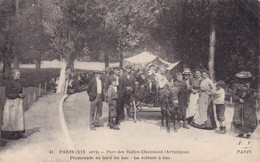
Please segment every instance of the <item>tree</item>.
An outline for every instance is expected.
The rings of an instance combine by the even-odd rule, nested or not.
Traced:
[[[85,53],[82,51],[88,47],[89,51],[96,51],[95,47],[98,47],[98,45],[94,45],[92,49],[89,43],[96,43],[101,37],[98,32],[102,30],[101,26],[102,18],[99,12],[98,6],[95,0],[88,1],[80,0],[67,0],[63,1],[59,0],[54,1],[48,0],[43,2],[45,22],[44,21],[45,30],[51,38],[51,44],[56,54],[60,55],[61,60],[62,58],[63,64],[60,74],[60,78],[58,86],[57,93],[62,93],[65,82],[65,69],[73,64],[75,58]]]
[[[0,27],[1,25],[0,32],[0,38],[1,42],[0,44],[2,60],[3,60],[3,79],[7,79],[9,76],[9,75],[11,68],[12,47],[13,42],[11,36],[10,37],[11,29],[11,22],[13,22],[14,8],[15,10],[13,1],[0,1]]]
[[[151,35],[151,30],[157,26],[157,22],[160,10],[161,10],[161,5],[155,0],[144,1],[140,0],[133,0],[135,1],[130,0],[122,1],[118,2],[106,0],[107,1],[99,1],[100,5],[103,7],[106,12],[105,19],[105,29],[109,35],[111,35],[116,38],[116,46],[114,46],[115,50],[120,54],[120,59],[121,65],[123,57],[131,56],[132,51],[137,50],[141,48],[145,41],[150,41]]]
[[[214,64],[215,54],[216,40],[216,36],[215,23],[214,18],[215,20],[215,5],[216,7],[214,0],[210,5],[211,11],[210,16],[211,14],[210,21],[210,37],[209,41],[210,39],[209,46],[209,57],[208,66],[210,77],[213,80],[215,80],[215,75]]]

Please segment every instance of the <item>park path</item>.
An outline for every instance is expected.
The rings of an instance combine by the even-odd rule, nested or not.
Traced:
[[[138,151],[145,150],[156,151],[161,150],[188,151],[190,154],[182,154],[178,153],[172,154],[162,154],[172,158],[168,161],[201,161],[202,159],[205,161],[249,161],[258,161],[260,157],[259,155],[260,149],[260,130],[259,126],[253,135],[250,140],[238,138],[230,131],[230,125],[233,114],[233,109],[229,107],[226,109],[226,113],[228,133],[224,135],[217,134],[212,130],[202,130],[194,128],[188,129],[190,130],[179,129],[177,134],[172,131],[168,133],[164,130],[160,130],[160,112],[151,112],[147,113],[143,112],[138,115],[139,120],[135,124],[132,119],[126,118],[126,120],[120,124],[120,131],[111,130],[107,127],[108,105],[104,102],[103,109],[103,119],[102,121],[105,127],[97,128],[97,131],[90,131],[89,126],[89,107],[88,96],[86,92],[72,95],[64,102],[64,112],[67,125],[69,129],[72,141],[76,149],[92,151],[100,151],[90,154],[93,156],[104,156],[116,155],[112,152],[107,153],[107,150],[114,151],[122,150],[126,152],[126,150],[133,150]],[[243,149],[240,143],[242,142],[244,148],[249,142],[253,154],[245,154],[241,155],[237,154],[237,150]],[[159,156],[156,154],[140,154],[117,154],[118,156],[125,155],[129,157],[128,161],[133,161],[134,157],[149,156]],[[157,160],[148,160],[151,161],[159,161]]]
[[[2,149],[0,153],[0,162],[14,162],[18,161],[25,162],[51,161],[63,161],[60,157],[54,156],[57,154],[50,154],[51,150],[65,149],[67,148],[64,135],[60,125],[58,106],[62,96],[55,94],[51,94],[40,98],[31,106],[29,110],[25,112],[25,123],[26,131],[25,136],[28,138],[16,140],[5,140],[3,141],[5,145]]]
[[[149,156],[158,158],[160,156],[168,157],[171,159],[162,161],[201,161],[202,159],[205,161],[242,161],[258,161],[260,149],[259,143],[260,139],[260,131],[259,126],[250,140],[237,138],[228,129],[228,133],[224,135],[215,134],[214,131],[201,130],[193,128],[187,130],[179,129],[177,134],[173,132],[167,133],[165,129],[161,130],[159,126],[160,122],[160,113],[156,112],[152,113],[142,113],[138,115],[139,120],[135,124],[132,119],[126,118],[126,120],[120,124],[121,131],[110,130],[106,125],[107,123],[108,106],[104,102],[102,123],[106,126],[93,131],[89,131],[89,107],[88,96],[86,92],[81,93],[70,95],[65,101],[63,108],[65,119],[65,129],[68,128],[68,134],[64,133],[64,126],[60,119],[61,115],[58,107],[59,103],[63,96],[54,94],[45,96],[41,98],[31,106],[29,110],[25,112],[26,134],[27,138],[7,142],[0,152],[0,162],[32,161],[35,162],[42,161],[46,162],[51,161],[59,162],[74,161],[82,161],[78,158],[85,158],[85,162],[90,158],[100,157],[107,158],[106,162],[115,161],[121,162],[123,158],[129,158],[123,161],[140,161],[135,159]],[[252,149],[252,154],[237,154],[237,150],[242,149],[241,141],[245,147],[250,142]],[[172,151],[175,153],[165,153],[161,154],[151,153],[137,153],[142,150],[151,151]],[[227,108],[226,115],[229,124],[232,114],[232,108]],[[118,156],[119,160],[109,160],[110,157]],[[68,144],[71,139],[73,147]],[[146,160],[143,161],[158,161],[158,159],[154,160]],[[127,150],[133,152],[127,154]]]

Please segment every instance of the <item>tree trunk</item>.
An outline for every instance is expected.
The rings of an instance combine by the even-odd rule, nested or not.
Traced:
[[[213,80],[215,80],[214,62],[215,54],[215,50],[216,38],[215,27],[213,23],[211,26],[210,36],[210,40],[209,55],[209,59],[208,66],[210,77]]]
[[[104,55],[105,59],[104,57],[105,63],[105,68],[109,67],[109,56],[108,52],[104,52]]]
[[[10,75],[11,67],[11,61],[9,57],[11,56],[9,55],[7,47],[5,46],[7,46],[5,43],[3,51],[3,79],[8,79],[9,75]]]
[[[14,47],[13,49],[14,53],[13,51],[14,59],[14,67],[15,69],[19,69],[19,56],[20,52],[19,54],[18,50],[19,52],[18,47],[19,33],[17,33],[16,37],[13,39],[15,39],[14,42]],[[20,19],[20,0],[15,0],[15,16],[17,20]],[[19,28],[17,25],[17,29]]]
[[[208,66],[210,77],[213,80],[215,80],[215,74],[214,65],[215,53],[216,37],[215,25],[214,18],[215,17],[214,6],[215,5],[214,2],[212,2],[211,7],[211,19],[210,30],[210,34],[209,51],[209,55]]]
[[[256,78],[258,79],[258,94],[257,95],[258,97],[256,102],[257,114],[259,122],[260,122],[260,81],[259,83],[260,78]],[[259,62],[258,67],[259,67],[258,76],[260,76],[260,64]],[[260,56],[258,56],[259,61],[260,63]]]
[[[68,61],[67,67],[71,69],[71,72],[74,72],[74,63],[76,54],[75,56],[75,54],[71,54]]]
[[[123,65],[123,53],[121,52],[119,56],[120,62],[120,66],[122,69]]]
[[[41,67],[41,53],[39,52],[36,57],[36,70],[39,71],[40,71]]]
[[[67,63],[63,58],[62,62],[62,66],[60,71],[59,80],[58,86],[56,92],[56,93],[60,94],[64,94],[65,89],[66,77],[66,71]]]
[[[17,46],[15,47],[13,47],[14,63],[14,67],[15,69],[19,69],[19,56],[17,48]]]

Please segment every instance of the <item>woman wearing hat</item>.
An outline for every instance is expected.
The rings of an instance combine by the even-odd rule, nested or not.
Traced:
[[[253,92],[251,88],[250,90],[250,81],[252,77],[251,73],[246,71],[242,71],[242,72],[235,74],[238,79],[237,83],[234,84],[234,92],[233,99],[235,103],[234,114],[231,129],[233,133],[238,134],[238,137],[243,137],[247,138],[250,137],[251,133],[253,133],[256,128],[258,124],[256,113],[255,98],[253,98]]]

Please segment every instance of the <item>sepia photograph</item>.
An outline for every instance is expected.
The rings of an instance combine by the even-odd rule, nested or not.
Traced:
[[[82,161],[99,162],[260,162],[260,83],[260,57],[259,52],[260,0],[0,0],[0,162],[78,162]]]

